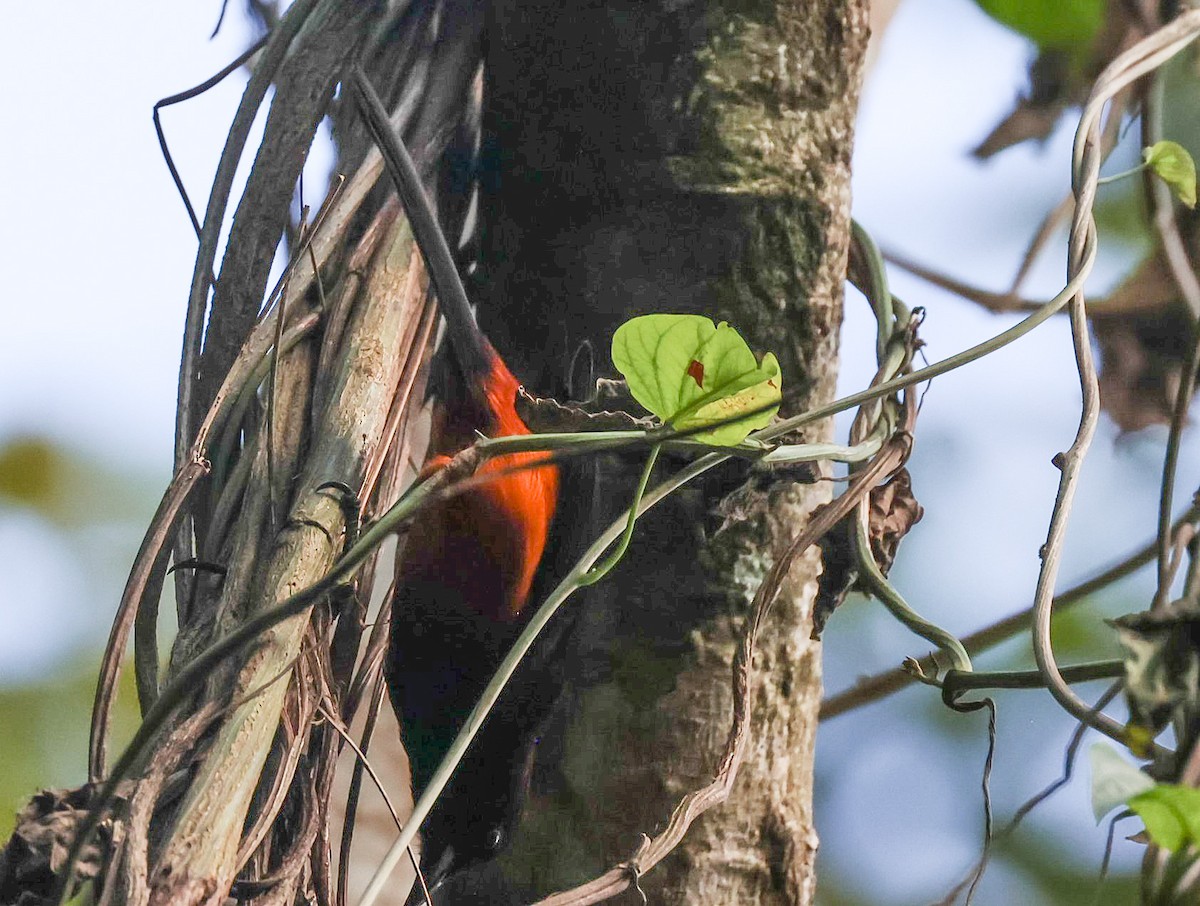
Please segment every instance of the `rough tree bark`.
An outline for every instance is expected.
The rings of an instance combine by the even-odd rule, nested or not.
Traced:
[[[555,376],[536,369],[564,369],[579,341],[591,338],[607,367],[606,337],[629,315],[685,310],[728,320],[749,336],[752,347],[779,354],[795,411],[828,400],[833,392],[849,223],[849,163],[860,76],[867,38],[867,3],[856,0],[757,2],[579,2],[498,0],[490,24],[485,144],[494,153],[495,174],[485,211],[482,321],[532,387],[551,385]],[[681,795],[709,779],[730,724],[730,667],[747,607],[766,568],[828,494],[828,484],[798,484],[796,473],[747,473],[739,468],[663,505],[640,524],[632,553],[589,606],[579,661],[590,667],[560,740],[563,769],[540,790],[508,870],[540,890],[569,887],[630,856],[639,835],[659,829]],[[821,683],[818,645],[810,641],[810,609],[819,560],[812,553],[794,567],[760,645],[752,741],[731,800],[698,822],[673,857],[640,881],[653,902],[672,904],[797,904],[812,901],[816,844],[811,805],[812,763]]]

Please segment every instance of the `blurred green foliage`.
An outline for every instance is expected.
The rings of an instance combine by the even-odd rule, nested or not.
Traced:
[[[1181,54],[1164,66],[1163,133],[1166,138],[1179,143],[1195,158],[1200,156],[1200,57],[1195,49]]]
[[[1065,51],[1075,53],[1087,48],[1098,34],[1104,22],[1107,4],[1106,0],[986,0],[977,0],[980,7],[997,21],[1030,39],[1041,49]]]
[[[35,684],[0,689],[0,841],[12,832],[16,811],[39,789],[77,786],[86,779],[86,758],[90,716],[96,681],[96,664],[74,664],[60,674]],[[122,673],[122,686],[115,713],[110,753],[117,753],[137,728],[138,716],[131,669]]]
[[[129,563],[124,561],[135,546],[154,507],[158,490],[151,477],[124,470],[42,436],[27,435],[8,438],[0,446],[0,511],[7,508],[29,510],[71,542],[64,548],[79,559],[91,582],[87,599],[63,604],[112,611],[121,590],[118,583]],[[86,753],[98,655],[88,654],[69,660],[54,673],[33,682],[0,687],[0,841],[12,831],[16,811],[40,788],[77,786],[86,779]],[[109,752],[118,752],[135,728],[138,717],[131,670],[124,671]],[[104,527],[106,537],[119,535],[129,543],[87,544],[78,542],[97,526]],[[5,563],[6,568],[20,568],[27,564]],[[95,638],[96,651],[103,643],[103,637]],[[38,568],[55,568],[52,561]]]
[[[1127,178],[1101,187],[1094,210],[1094,215],[1103,248],[1113,244],[1118,244],[1132,253],[1135,262],[1142,260],[1153,248],[1152,230],[1145,201],[1145,194],[1138,180]]]
[[[18,506],[33,510],[60,529],[75,529],[90,524],[123,520],[143,521],[153,509],[155,499],[160,492],[146,476],[121,469],[41,436],[28,435],[9,438],[0,445],[0,506]]]
[[[1093,853],[1070,852],[1063,846],[1063,841],[1048,835],[1018,832],[1013,838],[1001,844],[999,858],[1009,865],[1021,871],[1044,895],[1039,902],[1067,906],[1127,906],[1138,901],[1139,884],[1136,875],[1112,875],[1105,881],[1098,897],[1099,870],[1102,854],[1099,848]],[[1086,863],[1090,856],[1096,868],[1079,869],[1080,862]],[[1118,833],[1117,844],[1122,841]]]
[[[1187,845],[1194,846],[1200,839],[1200,789],[1174,784],[1159,784],[1131,798],[1128,803],[1129,808],[1143,819],[1148,834],[1153,841],[1166,850],[1174,852]]]
[[[1104,596],[1093,596],[1068,610],[1055,614],[1052,621],[1052,627],[1055,649],[1058,655],[1067,662],[1111,659],[1122,657],[1115,631],[1104,621],[1110,615],[1111,607],[1104,607],[1102,611],[1099,606],[1104,600]]]
[[[4,498],[36,509],[47,510],[54,508],[65,484],[64,477],[67,471],[66,457],[48,439],[33,437],[23,437],[11,441],[0,450],[0,499]]]

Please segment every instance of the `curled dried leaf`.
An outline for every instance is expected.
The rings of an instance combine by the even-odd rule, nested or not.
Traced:
[[[913,494],[910,474],[906,468],[901,468],[888,483],[875,489],[870,495],[870,518],[869,535],[873,554],[883,573],[888,574],[895,558],[900,542],[924,515],[924,510]]]
[[[52,903],[57,874],[64,868],[78,826],[86,817],[99,788],[97,784],[88,784],[77,788],[44,790],[33,796],[17,816],[16,827],[0,855],[0,902],[36,906]],[[79,882],[96,878],[106,860],[106,853],[112,839],[111,819],[105,819],[77,862],[76,877]],[[127,798],[133,785],[125,782],[118,794],[117,808]]]
[[[1181,302],[1159,311],[1093,319],[1093,326],[1100,350],[1102,366],[1099,378],[1102,405],[1122,431],[1136,431],[1151,425],[1168,423],[1171,418],[1185,361],[1189,353],[1194,331],[1189,314]]]

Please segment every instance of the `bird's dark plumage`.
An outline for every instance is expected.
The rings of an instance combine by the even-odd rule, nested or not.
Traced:
[[[525,452],[487,461],[476,476],[491,479],[425,509],[410,529],[397,562],[385,675],[410,761],[415,792],[419,796],[535,606],[554,583],[564,547],[555,537],[555,515],[561,518],[562,474],[543,454]],[[515,409],[519,383],[474,321],[445,236],[460,237],[473,190],[474,149],[478,148],[478,81],[463,76],[477,71],[480,42],[456,36],[419,44],[430,58],[413,69],[422,71],[429,91],[411,104],[416,119],[398,132],[422,137],[411,160],[361,72],[356,78],[368,126],[380,146],[424,256],[446,325],[453,364],[443,363],[434,386],[434,416],[427,473],[442,467],[478,435],[506,436],[530,433]],[[508,685],[422,829],[421,865],[427,884],[470,890],[462,871],[488,861],[507,845],[517,822],[540,727],[560,697],[561,681],[554,662],[566,621],[560,618]],[[454,0],[431,0],[437,14],[411,17],[424,28],[453,28]],[[476,15],[458,28],[479,26]],[[463,87],[458,93],[444,90],[447,83]],[[410,902],[422,902],[418,888]]]

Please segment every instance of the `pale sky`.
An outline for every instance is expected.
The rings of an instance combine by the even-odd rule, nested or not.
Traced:
[[[44,434],[114,464],[168,478],[180,338],[196,240],[159,154],[151,123],[153,101],[204,80],[245,47],[248,31],[235,10],[218,38],[208,41],[220,3],[23,4],[9,9],[0,36],[0,80],[8,87],[0,252],[5,285],[0,301],[0,443],[20,433]],[[992,289],[1005,286],[1039,217],[1067,190],[1070,125],[1043,147],[1019,147],[982,166],[966,155],[1008,108],[1022,84],[1029,47],[991,23],[967,0],[906,0],[891,28],[864,98],[855,159],[854,213],[882,244]],[[908,542],[893,577],[918,608],[962,634],[1029,603],[1057,475],[1049,459],[1070,443],[1078,413],[1078,392],[1065,322],[1053,322],[1004,352],[937,381],[925,397],[913,466],[916,491],[928,513]],[[982,762],[980,721],[969,735],[969,754],[931,747],[921,733],[906,731],[913,712],[875,708],[867,721],[889,729],[886,749],[863,744],[853,717],[823,729],[822,744],[838,751],[825,857],[844,869],[858,863],[867,890],[886,877],[896,904],[939,894],[973,856],[978,817],[975,766]],[[67,652],[100,647],[124,577],[93,559],[136,545],[137,537],[88,545],[23,512],[0,509],[0,683],[46,672]],[[1162,431],[1121,439],[1105,421],[1085,470],[1063,574],[1064,586],[1098,570],[1146,539],[1152,532]],[[163,113],[176,158],[199,209],[244,81],[237,74],[208,95]],[[929,648],[878,614],[836,615],[827,633],[827,681],[831,689]],[[930,360],[938,360],[999,331],[1009,323],[898,275],[893,285],[907,303],[929,308],[923,331]],[[1056,736],[997,766],[997,787],[1014,803],[1055,774],[1063,740]],[[873,331],[861,299],[849,299],[841,390],[860,390],[872,369]],[[886,847],[838,846],[839,835],[882,833],[892,819],[873,817],[873,795],[898,799],[894,840]],[[1088,828],[1085,783],[1047,809],[1051,827]],[[1029,289],[1048,298],[1060,288],[1065,267],[1062,249],[1046,255]],[[1200,481],[1194,438],[1188,438],[1180,477],[1181,499]],[[1053,711],[1033,708],[1021,716],[1060,733]],[[895,783],[901,770],[921,771],[926,785]],[[1089,863],[1100,851],[1090,835],[1079,858]],[[919,841],[904,828],[924,808]]]

